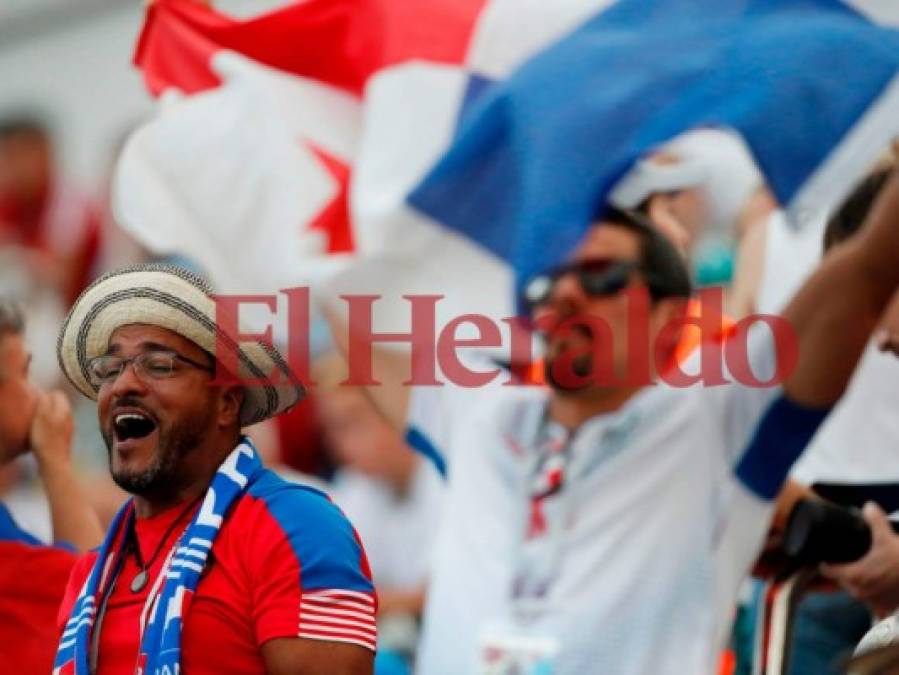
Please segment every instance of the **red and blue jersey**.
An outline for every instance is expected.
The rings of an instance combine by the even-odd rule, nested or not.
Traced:
[[[0,672],[27,675],[45,675],[51,671],[57,642],[56,613],[66,587],[66,582],[76,560],[75,554],[63,548],[44,545],[33,536],[21,529],[4,506],[0,503]]]
[[[376,648],[376,596],[363,546],[348,520],[322,492],[284,481],[266,470],[235,503],[214,542],[208,564],[194,594],[183,625],[181,669],[194,675],[220,673],[253,674],[265,672],[259,647],[270,639],[293,637],[348,643],[372,650]],[[133,674],[139,647],[142,618],[148,595],[167,557],[163,551],[150,567],[150,583],[138,594],[130,590],[131,580],[140,570],[133,555],[127,557],[109,599],[100,629],[99,675]],[[148,561],[182,508],[177,506],[158,515],[136,521],[136,533],[143,560]],[[93,553],[75,567],[60,612],[60,626],[65,622],[97,556]],[[162,544],[166,552],[171,544]]]

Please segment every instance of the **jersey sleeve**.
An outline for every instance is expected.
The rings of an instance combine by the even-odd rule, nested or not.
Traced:
[[[721,431],[726,461],[742,485],[759,497],[768,500],[776,496],[794,463],[809,443],[830,409],[813,409],[798,405],[787,398],[776,376],[779,354],[774,334],[767,325],[756,324],[750,330],[736,331],[722,346],[722,359],[726,383],[715,386],[696,386],[708,414]],[[691,359],[690,372],[696,372],[701,357],[697,351]]]
[[[348,520],[324,494],[311,489],[292,486],[265,497],[265,515],[254,529],[253,581],[253,617],[258,645],[278,637],[292,637],[354,644],[375,651],[377,641],[376,620],[377,600],[368,563],[361,542]]]

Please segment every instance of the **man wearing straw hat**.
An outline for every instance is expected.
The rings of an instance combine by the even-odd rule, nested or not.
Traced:
[[[61,610],[61,634],[54,672],[80,675],[126,673],[161,675],[189,674],[358,675],[371,673],[376,639],[376,600],[364,551],[351,525],[326,496],[312,489],[284,482],[262,466],[257,452],[240,429],[285,411],[299,401],[304,391],[276,350],[259,342],[238,342],[223,331],[210,290],[202,280],[176,267],[145,265],[106,275],[89,287],[75,303],[60,334],[58,352],[61,368],[77,389],[98,402],[100,428],[109,450],[110,469],[115,482],[133,495],[117,515],[100,550],[74,569]],[[217,377],[216,364],[240,364],[227,378]]]

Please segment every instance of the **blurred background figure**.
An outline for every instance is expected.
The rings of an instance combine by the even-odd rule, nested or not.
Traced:
[[[0,244],[5,249],[4,254],[14,253],[18,260],[23,262],[32,284],[40,288],[52,289],[67,307],[88,283],[100,246],[101,219],[98,208],[87,196],[66,180],[56,166],[53,141],[48,125],[34,114],[21,114],[0,120]]]
[[[82,489],[71,456],[73,421],[68,399],[60,390],[44,394],[29,378],[30,355],[23,338],[24,321],[21,310],[0,295],[0,468],[6,468],[21,454],[32,451],[49,504],[52,546],[47,545],[17,522],[4,504],[0,502],[0,660],[0,671],[28,675],[48,674],[52,666],[57,636],[56,614],[70,571],[76,560],[75,551],[84,551],[101,543],[102,535],[98,521]]]
[[[878,502],[890,512],[899,504],[899,465],[895,453],[895,441],[899,433],[893,402],[899,392],[899,363],[893,354],[882,352],[877,337],[870,342],[846,393],[791,472],[791,480],[783,491],[767,549],[777,551],[786,521],[798,498],[822,497],[860,508],[868,500]],[[824,571],[844,586],[809,593],[799,602],[792,642],[793,649],[788,671],[789,675],[807,675],[836,672],[841,657],[848,655],[870,627],[872,616],[882,616],[894,610],[899,589],[899,538],[891,536],[884,512],[873,503],[863,512],[875,534],[872,550],[861,561],[845,566],[825,567]],[[751,266],[756,277],[754,293],[748,295],[747,309],[769,313],[780,311],[784,297],[816,268],[822,257],[831,255],[858,231],[889,176],[893,162],[891,158],[874,168],[856,187],[846,200],[831,215],[819,214],[804,228],[797,232],[779,211],[756,231],[739,261]],[[888,334],[896,329],[889,320],[897,313],[894,305],[881,330]],[[741,279],[746,270],[738,267],[736,276]]]
[[[418,636],[418,623],[422,613],[434,539],[441,517],[443,485],[435,468],[412,450],[382,416],[359,387],[336,386],[319,390],[316,405],[325,441],[337,465],[330,491],[332,497],[354,524],[366,548],[379,598],[379,630],[380,648],[399,655],[409,664],[413,659]]]
[[[730,285],[733,277],[737,247],[754,224],[768,217],[776,205],[744,142],[737,135],[722,129],[700,129],[683,134],[637,165],[616,187],[610,199],[621,208],[634,209],[646,214],[659,229],[684,252],[690,263],[697,286]]]

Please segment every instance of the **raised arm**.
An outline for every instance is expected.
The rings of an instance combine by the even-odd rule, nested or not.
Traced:
[[[69,543],[81,552],[97,546],[102,542],[103,535],[98,518],[81,486],[71,461],[71,444],[73,429],[72,413],[68,400],[60,390],[41,395],[32,423],[30,441],[50,507],[54,541]]]
[[[783,314],[792,326],[798,339],[799,356],[797,367],[784,383],[785,394],[796,403],[811,407],[826,407],[834,404],[842,394],[875,327],[899,285],[899,176],[895,172],[874,206],[861,231],[830,254],[787,306]]]

